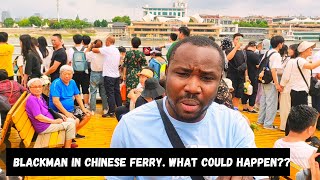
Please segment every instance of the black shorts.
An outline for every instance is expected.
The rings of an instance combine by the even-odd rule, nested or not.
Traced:
[[[81,90],[82,94],[89,94],[90,77],[90,75],[86,73],[83,71],[84,72],[76,71],[75,70],[73,77],[74,81],[75,81],[77,86],[80,92],[80,84],[81,86]]]
[[[235,77],[227,77],[232,81],[232,85],[234,89],[234,91],[232,93],[233,97],[240,98],[242,98],[242,96],[244,93],[244,80],[243,78]]]

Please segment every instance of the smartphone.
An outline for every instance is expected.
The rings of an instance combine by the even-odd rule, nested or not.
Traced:
[[[239,40],[239,42],[243,42],[243,37],[240,37]]]
[[[317,161],[320,165],[320,155],[314,159]],[[317,153],[320,153],[320,145],[317,151]]]
[[[151,48],[152,47],[143,47],[143,52],[145,55],[146,56],[150,56]]]

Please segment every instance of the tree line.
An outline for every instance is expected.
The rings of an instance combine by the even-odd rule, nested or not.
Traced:
[[[16,24],[20,27],[29,27],[33,26],[42,27],[47,25],[49,27],[47,28],[56,29],[62,29],[60,28],[69,29],[79,29],[93,27],[106,27],[108,26],[108,22],[104,19],[100,20],[95,20],[94,23],[90,23],[86,21],[82,20],[80,20],[78,16],[77,16],[75,20],[71,19],[61,19],[59,23],[58,20],[54,19],[41,19],[40,17],[36,16],[32,16],[28,18],[24,18],[19,21],[16,22],[13,18],[6,18],[3,23],[4,27],[11,28]],[[121,17],[122,16],[117,16],[112,19],[112,22],[123,22],[127,24],[128,25],[130,25],[131,21],[129,16],[125,16]]]
[[[252,21],[251,22],[245,21],[235,22],[232,24],[238,24],[239,27],[256,27],[267,28],[268,26],[268,25],[267,21],[263,21],[257,20],[256,22]]]

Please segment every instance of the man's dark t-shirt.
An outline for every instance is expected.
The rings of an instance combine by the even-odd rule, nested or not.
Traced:
[[[54,51],[52,57],[50,65],[50,68],[54,63],[54,61],[57,61],[61,63],[58,68],[57,68],[55,72],[54,72],[50,75],[51,77],[51,81],[52,83],[55,79],[59,78],[59,73],[61,66],[65,65],[67,62],[67,55],[64,48],[60,48],[60,49]]]
[[[244,79],[244,74],[239,74],[239,73],[236,68],[243,64],[245,62],[245,58],[244,51],[240,50],[238,50],[232,59],[233,60],[228,61],[228,68],[227,77],[229,78],[233,78],[237,77],[243,79]],[[233,49],[234,48],[230,48],[225,51],[226,55],[228,55]]]
[[[259,55],[250,50],[248,50],[246,51],[247,55],[247,61],[248,75],[250,80],[253,81],[257,78],[258,74],[258,70],[256,66],[257,65],[259,65],[259,61],[260,61]]]

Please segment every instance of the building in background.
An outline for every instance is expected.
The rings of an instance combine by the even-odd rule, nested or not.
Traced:
[[[2,11],[1,16],[1,20],[3,23],[5,19],[10,18],[11,18],[10,13],[9,11]]]
[[[186,17],[187,15],[187,3],[182,0],[177,0],[173,3],[173,7],[166,8],[162,8],[150,7],[147,5],[144,7],[143,8],[143,16],[145,16],[149,14],[156,16],[167,17],[172,17],[179,18]]]

